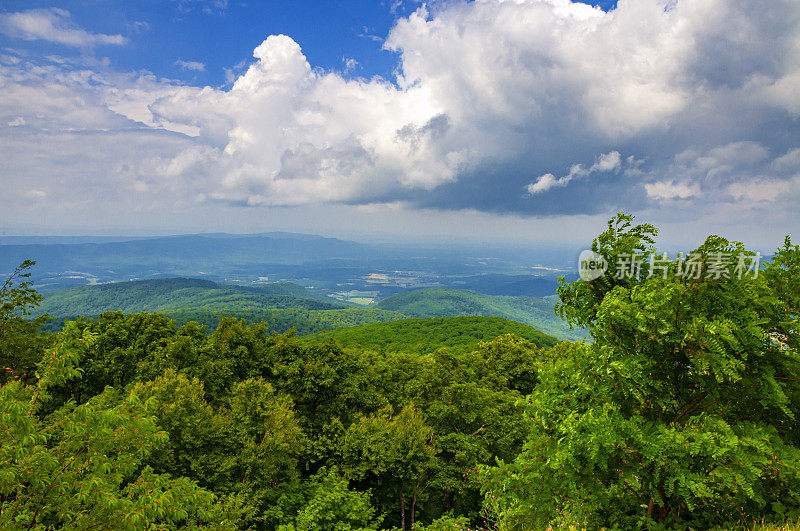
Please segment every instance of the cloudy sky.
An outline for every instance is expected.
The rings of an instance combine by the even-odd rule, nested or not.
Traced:
[[[666,244],[693,245],[712,231],[761,249],[774,248],[787,233],[800,237],[800,4],[795,0],[626,0],[589,4],[558,0],[298,2],[242,2],[238,0],[85,0],[49,2],[5,0],[0,8],[0,181],[3,191],[0,231],[7,234],[245,232],[290,230],[348,237],[546,241],[579,241],[597,234],[610,214],[622,208],[662,227]]]

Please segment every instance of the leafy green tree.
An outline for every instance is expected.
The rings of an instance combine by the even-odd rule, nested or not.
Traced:
[[[450,515],[445,515],[435,520],[426,526],[426,525],[415,523],[412,529],[414,531],[468,531],[470,528],[470,520],[465,517],[454,517]]]
[[[341,476],[336,467],[327,468],[323,467],[303,486],[303,504],[300,510],[291,518],[291,522],[278,527],[278,531],[365,531],[379,529],[382,518],[375,516],[376,510],[371,504],[370,494],[348,489],[348,480]]]
[[[311,446],[309,459],[313,461],[312,465],[330,458],[334,455],[335,439],[342,426],[347,426],[358,416],[372,412],[386,405],[386,400],[382,398],[373,378],[374,368],[370,366],[370,360],[356,352],[347,352],[334,342],[306,345],[290,334],[273,336],[274,342],[256,368],[257,372],[279,391],[291,397],[305,433],[316,435],[309,441]],[[326,434],[322,439],[316,436]]]
[[[409,405],[396,414],[390,407],[375,415],[361,418],[352,424],[344,436],[342,446],[342,458],[346,466],[345,470],[353,479],[371,481],[379,488],[385,491],[384,496],[394,496],[397,504],[401,529],[405,530],[407,525],[406,511],[409,510],[408,524],[413,526],[418,502],[424,494],[429,484],[435,464],[434,458],[438,450],[432,429],[426,425],[423,414]]]
[[[292,503],[298,487],[297,456],[303,452],[304,440],[289,399],[283,396],[276,396],[271,385],[260,379],[248,379],[236,384],[227,400],[227,405],[216,409],[205,400],[202,381],[170,370],[154,381],[137,383],[130,393],[140,401],[154,403],[152,411],[157,423],[170,436],[162,451],[150,456],[147,462],[158,471],[194,478],[204,487],[226,497],[245,523],[262,526],[275,524],[280,516],[280,508]]]
[[[196,528],[211,525],[218,529],[234,529],[215,500],[214,494],[199,487],[192,480],[156,473],[144,463],[148,456],[163,446],[167,438],[151,417],[152,403],[138,401],[135,396],[122,396],[110,388],[79,406],[70,402],[50,415],[42,415],[41,405],[51,387],[82,376],[77,366],[81,353],[97,339],[89,332],[80,332],[74,323],[68,325],[53,348],[48,350],[39,367],[38,380],[33,386],[13,380],[0,388],[0,529],[93,529]]]
[[[411,403],[418,409],[425,412],[426,422],[433,430],[438,449],[423,502],[417,504],[421,510],[418,516],[429,522],[449,511],[477,520],[480,503],[480,484],[477,476],[478,466],[492,464],[496,458],[511,460],[520,452],[525,436],[524,407],[518,404],[524,396],[509,382],[518,382],[527,388],[536,377],[534,364],[538,351],[528,342],[512,336],[503,336],[481,344],[476,351],[464,353],[449,349],[443,349],[414,361],[408,359],[414,356],[400,356],[396,363],[396,372],[401,373],[416,365],[413,377],[400,385],[408,394],[399,404]]]
[[[790,350],[797,351],[800,347],[798,343],[798,333],[800,329],[800,245],[792,245],[791,239],[787,236],[784,244],[770,260],[764,273],[766,281],[782,304],[772,308],[778,312],[770,316],[774,329],[771,337]]]
[[[174,323],[162,315],[149,313],[127,314],[120,312],[108,312],[103,314],[96,320],[80,318],[71,325],[81,332],[85,331],[93,335],[96,339],[82,352],[77,364],[85,378],[78,380],[69,380],[51,390],[51,402],[47,407],[57,407],[71,400],[80,404],[99,394],[108,386],[122,389],[140,378],[140,371],[154,358],[162,358],[161,353],[175,335],[176,329]]]
[[[475,351],[488,365],[488,369],[498,377],[502,379],[502,387],[511,390],[515,390],[524,395],[530,394],[535,388],[538,382],[538,367],[543,356],[544,351],[528,341],[512,334],[506,334],[489,341],[481,342]]]
[[[169,440],[160,451],[151,455],[147,462],[157,471],[170,473],[175,476],[184,476],[197,478],[204,487],[213,488],[217,487],[201,472],[206,470],[209,459],[208,455],[216,450],[226,436],[224,423],[205,399],[203,385],[200,380],[178,373],[173,369],[168,369],[163,375],[151,381],[137,383],[130,392],[142,402],[153,404],[151,411],[159,427],[167,433]]]
[[[650,225],[631,226],[631,217],[620,213],[592,245],[615,265],[599,280],[560,285],[561,312],[574,324],[590,327],[593,343],[560,347],[539,376],[541,382],[531,397],[528,410],[532,430],[521,455],[514,461],[485,472],[486,499],[502,529],[539,529],[556,523],[591,528],[689,524],[701,528],[724,526],[748,518],[774,518],[798,514],[800,505],[800,457],[795,426],[800,403],[798,398],[797,301],[800,250],[788,243],[760,276],[750,272],[738,278],[741,264],[751,264],[755,256],[740,244],[712,235],[689,258],[694,262],[688,275],[689,260],[666,261],[659,272],[645,267],[628,278],[616,273],[624,255],[651,252],[656,230]],[[724,268],[717,267],[721,257],[727,258]]]
[[[22,379],[28,382],[33,381],[36,363],[40,360],[44,349],[50,339],[39,331],[48,319],[48,315],[41,315],[33,319],[28,318],[44,298],[32,286],[32,281],[27,280],[31,274],[29,270],[36,262],[26,259],[12,273],[0,289],[0,383],[16,379]]]

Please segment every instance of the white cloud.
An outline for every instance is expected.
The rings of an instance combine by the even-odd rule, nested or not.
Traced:
[[[658,202],[669,202],[676,199],[693,200],[707,209],[713,209],[732,200],[751,208],[756,203],[781,203],[792,200],[792,193],[796,190],[800,177],[795,177],[795,172],[800,175],[800,149],[792,150],[773,159],[764,146],[756,142],[735,142],[710,149],[704,152],[689,150],[677,154],[670,166],[660,168],[659,175],[673,177],[645,184],[647,196]]]
[[[569,175],[561,178],[557,178],[550,172],[539,177],[537,181],[528,185],[526,188],[529,194],[533,195],[535,194],[544,192],[554,187],[563,186],[567,184],[571,178]]]
[[[254,51],[250,64],[228,70],[228,84],[223,88],[182,86],[141,73],[115,73],[104,66],[0,56],[0,117],[7,125],[23,115],[27,126],[0,134],[14,134],[14,173],[37,175],[35,186],[55,197],[45,173],[75,180],[60,192],[77,196],[82,184],[133,191],[164,203],[185,196],[228,205],[391,204],[419,205],[432,196],[432,208],[467,208],[544,215],[578,212],[588,204],[627,208],[655,208],[678,199],[698,210],[762,196],[761,203],[787,204],[786,194],[771,192],[800,172],[800,92],[793,90],[800,75],[800,5],[794,0],[698,0],[676,3],[659,0],[623,0],[611,13],[565,0],[482,0],[446,2],[399,19],[384,44],[401,55],[396,80],[356,79],[310,65],[298,43],[288,36],[270,35]],[[24,12],[43,21],[26,29],[26,36],[85,46],[123,37],[90,34],[73,26],[66,11],[43,10]],[[86,147],[91,134],[107,139],[103,158]],[[32,165],[48,142],[59,146],[49,150],[47,171]],[[3,31],[23,36],[21,25],[2,14]],[[798,223],[796,209],[773,208],[789,222]]]
[[[614,151],[601,155],[592,167],[590,167],[589,172],[599,171],[602,172],[615,171],[621,167],[621,158],[620,153],[616,151]]]
[[[187,70],[198,72],[205,72],[206,68],[204,63],[195,61],[186,61],[178,59],[174,64],[182,69]]]
[[[526,186],[527,194],[534,195],[547,191],[555,187],[561,187],[565,186],[574,179],[588,176],[592,173],[618,171],[621,167],[621,155],[616,150],[608,153],[598,156],[596,162],[587,170],[580,164],[573,165],[568,174],[560,178],[555,178],[554,174],[548,173],[540,176],[537,181]],[[630,159],[629,163],[633,164],[633,159]]]
[[[206,168],[209,173],[222,175],[219,188],[209,195],[215,199],[248,204],[291,204],[332,201],[362,201],[372,196],[406,187],[429,188],[453,178],[461,155],[457,152],[434,152],[434,143],[446,132],[448,124],[430,104],[424,90],[399,91],[387,82],[346,80],[337,74],[312,70],[298,44],[286,35],[270,36],[253,51],[256,61],[233,84],[230,90],[183,88],[148,105],[157,118],[172,123],[189,123],[199,125],[201,137],[216,151]]]
[[[664,201],[668,201],[678,199],[687,199],[696,196],[700,193],[699,185],[690,182],[664,181],[659,182],[647,183],[645,187],[648,196],[654,199]]]
[[[728,191],[736,200],[757,201],[774,201],[780,196],[789,193],[793,188],[790,182],[783,181],[772,179],[760,179],[754,181],[734,183],[729,186]]]
[[[113,35],[91,33],[75,26],[72,22],[69,11],[56,8],[48,9],[34,9],[21,12],[7,13],[0,14],[0,32],[8,36],[25,40],[44,40],[75,47],[90,47],[98,45],[121,45],[126,43],[126,39],[119,34]]]
[[[150,31],[151,27],[149,23],[145,21],[133,21],[130,25],[134,32],[139,33],[144,33]]]
[[[365,38],[374,42],[382,43],[385,41],[382,37],[372,34],[370,28],[363,26],[361,32],[357,34],[360,38]]]
[[[348,58],[344,57],[343,56],[342,61],[344,64],[344,71],[347,72],[351,72],[356,69],[359,65],[358,61],[352,58]]]
[[[24,117],[19,116],[21,117],[17,117],[12,120],[7,122],[8,127],[17,127],[22,126],[26,124]]]
[[[771,167],[780,172],[800,172],[800,148],[797,148],[790,151],[774,160]]]

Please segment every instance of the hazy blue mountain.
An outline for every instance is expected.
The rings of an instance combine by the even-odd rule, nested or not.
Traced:
[[[263,234],[237,235],[221,233],[127,239],[107,236],[45,237],[0,237],[0,278],[6,277],[22,260],[31,259],[37,262],[31,272],[36,288],[42,292],[50,292],[65,288],[125,281],[179,277],[201,278],[230,285],[255,286],[278,281],[288,281],[340,299],[362,302],[375,301],[410,290],[432,287],[468,289],[491,295],[544,296],[554,294],[558,275],[570,275],[574,269],[566,251],[562,250],[502,246],[456,245],[366,244],[313,235],[282,232],[268,232]]]
[[[293,272],[278,279],[304,279],[302,271],[293,271],[300,264],[348,260],[362,263],[378,256],[380,251],[358,243],[309,235],[297,235],[286,233],[271,234],[239,236],[221,234],[181,236],[113,241],[102,241],[71,243],[40,243],[0,245],[0,277],[7,276],[22,260],[29,259],[37,261],[32,273],[38,289],[46,291],[81,285],[153,278],[182,276],[203,277],[216,281],[240,282],[251,284],[261,278],[274,276],[276,268],[290,268]]]
[[[59,244],[4,245],[0,249],[0,270],[9,270],[25,258],[36,260],[40,268],[47,270],[59,270],[71,267],[96,266],[111,268],[121,266],[128,267],[132,264],[168,268],[182,265],[189,260],[195,264],[214,266],[219,264],[242,265],[257,263],[297,264],[308,261],[339,258],[365,258],[374,256],[374,252],[364,245],[330,238],[308,237],[230,236],[191,235],[126,241],[122,242]]]

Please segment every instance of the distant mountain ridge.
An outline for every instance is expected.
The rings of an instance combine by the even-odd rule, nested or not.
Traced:
[[[181,277],[204,277],[221,282],[251,281],[260,277],[268,277],[292,280],[304,277],[297,270],[310,263],[325,265],[343,261],[362,263],[380,256],[378,248],[354,242],[319,236],[287,233],[266,233],[262,235],[244,235],[212,234],[133,239],[124,241],[100,239],[96,241],[83,241],[79,238],[68,238],[54,242],[51,238],[33,239],[42,242],[26,244],[14,243],[0,245],[0,278],[6,278],[24,259],[37,261],[31,276],[40,291],[50,291],[82,285],[145,279]]]
[[[46,243],[22,245],[14,244],[0,246],[0,271],[10,271],[24,259],[37,260],[37,268],[44,270],[63,270],[71,267],[82,268],[93,265],[112,269],[119,266],[128,267],[132,264],[140,266],[157,266],[163,269],[173,265],[180,265],[189,260],[201,267],[204,263],[213,266],[218,264],[247,265],[258,263],[298,264],[308,261],[341,258],[349,259],[372,256],[376,251],[365,245],[354,242],[308,235],[290,237],[282,232],[272,236],[206,235],[177,236],[94,243]]]
[[[30,237],[0,236],[0,278],[7,278],[23,260],[36,260],[30,279],[41,293],[80,286],[176,277],[199,278],[230,285],[255,286],[266,282],[285,281],[314,288],[342,299],[379,300],[410,289],[438,286],[456,289],[468,289],[495,295],[522,295],[539,297],[555,293],[558,275],[571,273],[560,256],[544,248],[495,248],[484,245],[465,245],[416,246],[399,243],[362,243],[310,234],[286,232],[266,232],[248,235],[219,233],[149,237],[73,236],[50,236]]]
[[[125,235],[117,236],[92,235],[80,236],[0,236],[0,245],[39,245],[60,244],[67,245],[93,243],[112,243],[169,238],[180,238],[190,236],[224,239],[233,238],[240,238],[261,237],[281,239],[305,239],[310,240],[325,239],[325,236],[303,233],[297,233],[281,231],[245,234],[236,234],[220,232],[214,233],[181,234],[156,236],[152,235],[146,236]]]

